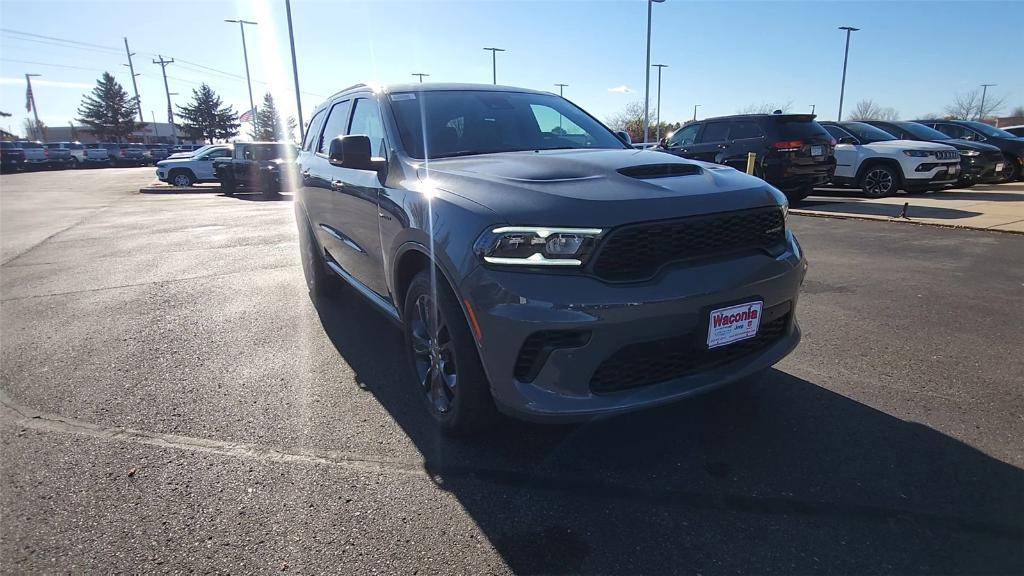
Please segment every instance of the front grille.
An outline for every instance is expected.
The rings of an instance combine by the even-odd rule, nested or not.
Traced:
[[[785,335],[791,318],[791,305],[789,301],[765,310],[757,336],[753,338],[710,349],[705,346],[706,325],[694,332],[660,340],[631,344],[620,349],[602,363],[591,377],[590,388],[595,393],[611,393],[663,382],[732,362],[770,346]]]
[[[784,216],[779,208],[771,207],[631,225],[612,230],[597,253],[593,272],[600,278],[611,281],[636,281],[650,278],[663,266],[672,262],[747,250],[766,249],[779,244],[785,237]]]
[[[543,367],[552,351],[558,349],[582,347],[590,340],[590,332],[582,330],[549,330],[536,332],[530,335],[522,346],[514,367],[514,374],[517,379],[524,382],[532,382]]]
[[[951,150],[947,151],[936,151],[936,158],[940,160],[948,160],[959,159],[959,152],[956,150]]]

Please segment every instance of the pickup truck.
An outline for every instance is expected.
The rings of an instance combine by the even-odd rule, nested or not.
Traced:
[[[0,172],[7,173],[25,169],[25,155],[24,151],[16,146],[13,142],[3,140],[0,144]]]
[[[26,167],[35,167],[40,168],[48,166],[48,153],[43,143],[30,141],[15,141],[13,144],[24,152]]]
[[[69,166],[73,167],[76,161],[69,148],[62,147],[58,144],[45,144],[47,159],[47,165],[52,168],[59,167],[63,168]]]
[[[232,157],[216,160],[214,169],[217,179],[220,183],[225,195],[231,196],[241,187],[260,190],[265,198],[275,198],[282,189],[291,191],[297,180],[296,160],[297,152],[295,145],[284,142],[253,142],[251,143],[235,143]]]
[[[176,158],[172,157],[156,163],[156,174],[159,180],[180,187],[187,187],[197,183],[217,181],[214,171],[214,159],[231,156],[231,145],[210,145],[190,156]]]
[[[85,144],[83,160],[89,164],[99,166],[108,166],[110,163],[110,154],[105,145],[97,143]]]

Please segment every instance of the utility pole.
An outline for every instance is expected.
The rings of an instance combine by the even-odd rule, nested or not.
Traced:
[[[978,120],[983,122],[984,116],[984,105],[986,97],[987,92],[987,88],[991,86],[997,86],[997,84],[980,84],[983,88],[983,93],[980,104],[979,109],[979,115]]]
[[[155,118],[155,112],[151,110],[151,116],[153,123],[154,137],[155,139],[159,137],[157,124]]]
[[[656,121],[656,140],[660,142],[660,131],[661,127],[660,120],[660,108],[661,82],[662,68],[667,67],[667,65],[661,64],[655,64],[651,66],[658,68],[658,81],[657,98]]]
[[[837,121],[842,121],[842,112],[845,89],[845,82],[846,78],[848,57],[850,38],[851,33],[859,30],[858,28],[846,26],[837,28],[846,31],[846,42],[845,47],[843,68],[839,108],[837,117]]]
[[[173,111],[171,101],[171,94],[167,83],[166,68],[167,65],[174,62],[173,58],[169,60],[164,60],[162,55],[158,55],[160,60],[153,60],[153,63],[161,65],[166,95],[167,93],[167,107],[168,121],[170,125],[173,142],[176,146],[178,144],[177,131],[175,127],[173,116]]]
[[[485,47],[484,50],[492,52],[492,74],[493,84],[497,85],[496,84],[496,53],[506,51],[505,49],[499,48],[489,47]]]
[[[41,134],[42,128],[38,116],[37,108],[31,84],[30,78],[41,76],[40,74],[30,74],[26,73],[25,76],[27,84],[27,106],[30,107],[35,119],[35,124],[33,127],[33,137],[38,140],[41,139],[40,136],[45,136]]]
[[[644,107],[643,130],[643,143],[646,144],[649,136],[649,92],[650,70],[651,33],[652,13],[652,7],[654,2],[662,3],[666,0],[648,0],[647,21],[646,55],[645,78],[645,94]]]
[[[431,75],[427,73],[413,73],[412,76],[417,76],[419,79],[419,83],[423,83],[423,77],[426,77]]]
[[[144,118],[138,91],[137,87],[136,76],[139,76],[134,71],[132,58],[135,54],[129,51],[127,38],[124,36],[124,41],[128,62],[127,66],[129,67],[132,79],[134,94],[135,96],[140,123],[144,123]]]
[[[243,48],[243,54],[245,63],[246,75],[250,105],[250,112],[252,115],[254,132],[258,132],[258,121],[254,104],[247,54],[247,50],[244,31],[244,24],[255,25],[259,23],[252,21],[247,21],[240,19],[225,19],[225,22],[234,23],[238,23],[240,28]]]
[[[569,86],[568,84],[560,83],[556,83],[555,86],[559,87],[559,93],[560,97],[564,96],[563,93],[563,88]]]
[[[696,121],[697,117],[697,108],[702,105],[698,104],[695,104],[694,106],[693,121]]]
[[[303,117],[302,119],[301,99],[297,69],[297,61],[294,40],[291,11],[290,4],[290,0],[285,0],[292,62],[298,120],[298,124],[300,132],[300,143],[305,141]]]

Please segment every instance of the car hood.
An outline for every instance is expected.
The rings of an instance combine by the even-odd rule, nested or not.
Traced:
[[[891,148],[898,149],[937,150],[935,151],[944,150],[957,149],[953,146],[934,142],[911,140],[893,140],[889,141],[880,141],[871,143],[866,145],[874,148],[887,149]]]
[[[1000,150],[996,147],[988,144],[962,139],[950,139],[937,142],[952,146],[960,150],[972,150],[985,153],[990,152],[997,152]]]
[[[194,160],[192,156],[186,157],[178,157],[180,158],[169,157],[160,161],[155,165],[159,166],[164,166],[172,164],[180,164],[190,162]],[[230,160],[230,158],[227,159]]]
[[[646,150],[574,150],[511,152],[434,160],[418,166],[418,177],[437,188],[456,194],[492,210],[512,224],[555,226],[559,225],[608,227],[627,223],[778,205],[782,196],[763,180],[724,166],[684,159],[662,152]]]

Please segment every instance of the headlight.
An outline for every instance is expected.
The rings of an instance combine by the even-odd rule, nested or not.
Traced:
[[[961,150],[960,153],[961,156],[974,157],[979,156],[981,152],[974,150]]]
[[[563,266],[578,267],[583,265],[602,232],[601,229],[585,228],[526,227],[499,227],[484,233],[476,243],[475,250],[486,263],[498,265],[543,266]]]
[[[903,150],[903,152],[906,156],[915,157],[926,157],[931,156],[932,152],[925,150]]]

